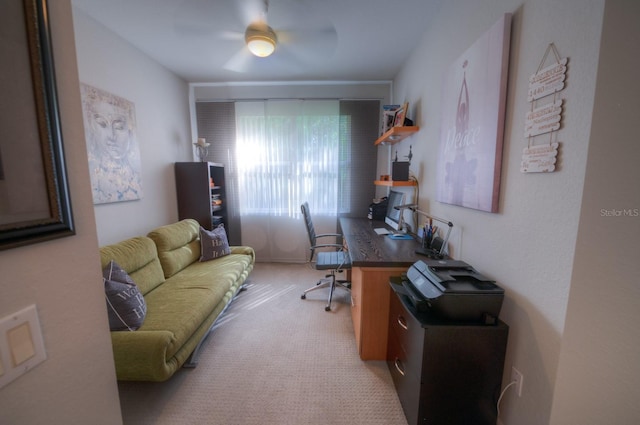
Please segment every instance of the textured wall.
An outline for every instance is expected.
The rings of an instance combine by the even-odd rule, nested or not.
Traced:
[[[507,383],[512,365],[518,368],[525,376],[522,398],[516,398],[511,390],[504,397],[501,408],[503,424],[548,424],[551,410],[573,266],[573,260],[582,196],[598,57],[603,1],[505,0],[484,2],[462,0],[453,2],[443,2],[417,49],[394,82],[394,103],[410,102],[410,115],[421,128],[420,132],[396,146],[401,155],[413,147],[412,171],[420,178],[420,208],[452,221],[455,226],[451,244],[453,257],[466,261],[507,289],[501,316],[511,327],[505,370]],[[503,13],[513,13],[507,105],[499,212],[494,214],[443,204],[435,201],[440,131],[442,84],[449,66],[498,20]],[[519,171],[523,148],[528,145],[524,135],[525,114],[531,106],[527,99],[528,79],[538,68],[550,42],[555,43],[561,55],[569,58],[566,87],[559,95],[566,100],[559,139],[562,144],[557,171],[549,174],[524,174]]]
[[[637,73],[640,61],[636,53],[640,38],[640,4],[634,0],[606,1],[592,125],[582,207],[571,288],[554,400],[551,424],[636,424],[640,418],[639,391],[640,371],[637,365],[640,354],[640,334],[636,328],[640,318],[640,286],[637,281],[640,271],[637,249],[640,238],[640,176],[637,119],[640,114],[638,99],[640,95]]]

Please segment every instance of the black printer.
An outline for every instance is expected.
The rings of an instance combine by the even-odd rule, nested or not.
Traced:
[[[501,309],[505,291],[495,283],[480,274],[468,264],[461,260],[436,260],[418,261],[412,265],[401,279],[401,284],[408,298],[417,311],[427,313],[435,318],[460,322],[476,322],[484,324],[495,324]]]

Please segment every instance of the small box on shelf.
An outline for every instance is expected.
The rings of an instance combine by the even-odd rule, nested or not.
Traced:
[[[394,181],[409,181],[409,167],[410,163],[407,161],[393,161],[392,164],[392,174],[391,179]]]

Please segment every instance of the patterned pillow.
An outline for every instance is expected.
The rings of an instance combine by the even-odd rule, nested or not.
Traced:
[[[103,276],[110,329],[113,331],[126,330],[133,331],[139,328],[142,324],[146,316],[146,303],[143,296],[139,291],[137,286],[130,277],[117,263],[112,260],[103,270]]]
[[[200,226],[200,234],[201,256],[199,260],[202,262],[211,260],[228,255],[231,253],[223,223],[212,230],[209,231]]]

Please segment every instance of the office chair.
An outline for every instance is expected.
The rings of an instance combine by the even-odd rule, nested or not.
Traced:
[[[308,289],[301,295],[301,299],[306,299],[306,294],[311,291],[321,288],[329,286],[329,291],[328,302],[324,310],[330,312],[333,293],[337,286],[350,290],[350,282],[347,280],[340,280],[336,279],[336,273],[340,273],[351,268],[350,258],[348,253],[343,251],[343,245],[336,243],[328,243],[320,244],[316,242],[318,238],[332,237],[337,238],[342,235],[333,233],[321,234],[316,234],[311,217],[309,207],[307,201],[301,205],[301,209],[309,237],[311,254],[309,262],[313,262],[314,254],[316,259],[315,266],[316,270],[330,270],[329,274],[319,280],[316,285]],[[327,252],[315,252],[318,248],[334,247],[337,251]]]

